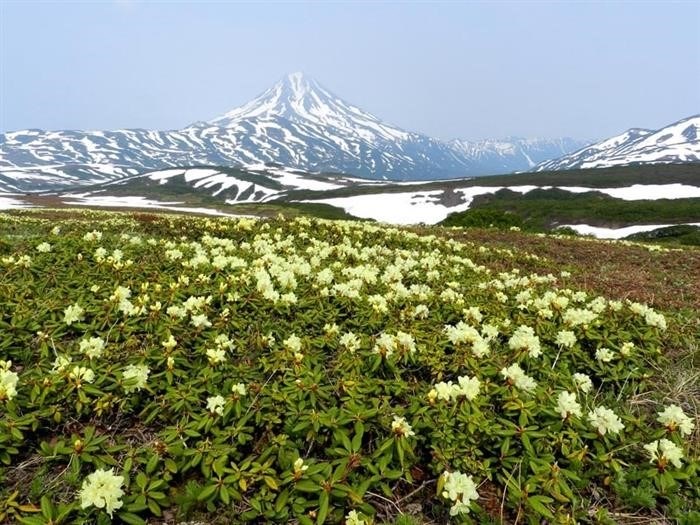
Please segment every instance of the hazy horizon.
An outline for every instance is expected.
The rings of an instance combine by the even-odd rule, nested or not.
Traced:
[[[611,136],[632,127],[657,128],[700,112],[700,3],[430,3],[332,3],[200,3],[124,1],[58,3],[0,0],[0,132],[24,129],[176,129],[223,114],[261,94],[287,73],[302,70],[336,95],[391,124],[445,140],[526,137],[594,139]]]

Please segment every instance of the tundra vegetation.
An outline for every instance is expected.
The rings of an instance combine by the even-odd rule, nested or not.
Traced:
[[[210,522],[349,523],[608,523],[657,519],[689,524],[699,522],[697,398],[697,318],[681,305],[646,304],[612,287],[607,297],[588,280],[601,268],[564,265],[505,243],[472,242],[457,230],[392,228],[365,222],[333,221],[309,218],[241,219],[41,210],[0,215],[0,495],[0,520],[30,525],[66,523],[148,523],[194,519]],[[514,238],[554,243],[553,239],[509,231]],[[649,257],[663,257],[666,251],[639,250]],[[674,253],[697,261],[697,251]],[[589,247],[594,241],[566,240]]]

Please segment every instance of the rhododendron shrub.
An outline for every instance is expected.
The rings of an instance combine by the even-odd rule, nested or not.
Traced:
[[[590,506],[617,498],[612,480],[632,470],[658,490],[657,511],[679,515],[692,510],[698,462],[688,441],[696,426],[686,407],[655,400],[651,382],[662,361],[667,317],[646,305],[594,296],[564,286],[560,276],[525,274],[517,265],[538,257],[369,223],[295,219],[209,219],[169,216],[138,220],[127,215],[85,212],[57,224],[28,213],[0,216],[0,227],[10,232],[0,254],[0,459],[0,520],[46,523],[62,514],[64,522],[134,523],[211,513],[245,522],[379,523],[408,503],[420,503],[428,521],[512,522],[517,515],[534,523],[589,519]],[[7,515],[2,505],[16,490],[24,509]],[[489,269],[492,262],[513,267],[506,273]],[[642,394],[649,403],[630,403],[630,396]]]

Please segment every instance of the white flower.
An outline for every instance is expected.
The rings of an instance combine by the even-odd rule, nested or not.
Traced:
[[[212,396],[207,399],[207,409],[213,414],[223,415],[225,400],[221,395],[215,395],[217,396]]]
[[[233,385],[231,389],[232,393],[236,393],[240,396],[245,396],[247,391],[244,383],[238,383]]]
[[[568,348],[572,348],[576,344],[577,340],[573,331],[563,330],[558,332],[557,337],[556,335],[555,343],[563,347]]]
[[[595,356],[598,361],[606,363],[611,361],[614,359],[615,355],[611,350],[607,348],[601,347],[596,350]]]
[[[478,358],[482,358],[490,353],[490,348],[487,340],[480,338],[472,343],[472,353]]]
[[[667,439],[661,439],[648,444],[644,445],[644,449],[650,454],[650,463],[657,463],[662,470],[669,462],[677,468],[681,468],[682,465],[681,460],[683,457],[683,450],[671,441]]]
[[[346,332],[341,336],[339,340],[339,344],[346,349],[351,353],[353,353],[360,348],[360,341],[358,337],[352,332]]]
[[[95,376],[94,371],[86,367],[79,366],[75,366],[69,374],[69,377],[74,379],[79,382],[93,383]]]
[[[72,323],[77,322],[82,320],[84,316],[84,312],[83,308],[76,303],[76,304],[68,306],[64,311],[64,321],[67,325],[71,325]]]
[[[395,336],[387,333],[382,333],[377,339],[373,348],[372,352],[379,354],[386,358],[390,357],[396,349],[397,343]]]
[[[688,417],[680,406],[673,404],[666,407],[662,412],[658,413],[657,421],[661,423],[670,431],[674,431],[678,429],[682,435],[690,435],[694,428],[694,423],[692,418]]]
[[[415,433],[410,425],[406,420],[406,419],[400,416],[394,416],[391,426],[392,431],[399,437],[410,437],[415,435]]]
[[[140,390],[146,386],[150,370],[147,365],[141,364],[136,365],[130,364],[124,369],[123,376],[126,381],[124,385],[124,389],[127,393],[136,390]]]
[[[58,355],[53,363],[52,372],[54,373],[61,372],[71,364],[71,360],[70,356],[62,356]]]
[[[538,357],[542,354],[539,339],[535,334],[533,328],[526,326],[519,326],[509,340],[509,347],[513,350],[527,350],[529,356],[534,358]]]
[[[597,318],[597,314],[595,312],[585,309],[578,309],[572,308],[566,310],[561,319],[568,325],[572,327],[582,325],[586,326],[591,323]]]
[[[111,518],[114,510],[121,508],[123,503],[120,499],[124,494],[121,487],[124,481],[124,477],[114,475],[112,467],[108,470],[99,469],[88,476],[83,482],[81,492],[80,490],[81,507],[86,508],[90,506],[94,506],[100,509],[104,508]]]
[[[482,338],[477,329],[469,325],[462,321],[459,321],[456,326],[446,325],[444,328],[448,338],[452,344],[456,345],[467,342],[472,343]]]
[[[43,242],[36,247],[36,250],[41,253],[47,253],[51,251],[52,247],[48,242]]]
[[[442,382],[435,384],[434,389],[436,398],[442,400],[451,400],[453,395],[453,391],[455,386],[451,381],[447,382]]]
[[[560,414],[562,419],[566,419],[569,415],[574,415],[581,418],[582,413],[580,404],[577,402],[575,394],[568,392],[561,392],[557,399],[557,405],[556,407]]]
[[[16,396],[17,392],[16,388],[18,381],[18,374],[9,370],[11,363],[10,361],[5,361],[0,369],[0,401],[5,400],[10,400]]]
[[[217,364],[225,361],[226,357],[226,353],[224,349],[218,348],[214,349],[207,349],[206,354],[208,358],[210,364]]]
[[[345,525],[366,525],[367,523],[365,520],[361,519],[359,514],[354,509],[346,515],[345,520]]]
[[[580,373],[574,373],[573,376],[574,381],[578,389],[582,391],[583,393],[587,393],[591,391],[593,385],[592,381],[588,375]]]
[[[337,324],[333,323],[326,323],[323,328],[325,334],[329,336],[334,336],[338,334],[339,332],[339,328]]]
[[[531,391],[535,389],[537,385],[533,378],[529,376],[527,376],[518,364],[514,362],[511,366],[504,368],[500,371],[501,375],[517,388],[526,391]]]
[[[94,230],[92,231],[87,233],[83,236],[83,240],[90,242],[94,241],[98,241],[102,239],[102,233],[98,231]]]
[[[294,334],[293,334],[283,341],[285,348],[292,352],[296,353],[300,352],[302,345],[301,339]]]
[[[420,305],[416,305],[413,311],[413,316],[417,319],[427,319],[429,315],[429,311],[428,307],[424,304],[418,304]]]
[[[132,293],[130,288],[122,286],[117,286],[114,292],[110,296],[110,300],[115,302],[120,303],[130,298]]]
[[[167,340],[162,342],[161,345],[167,350],[165,351],[170,351],[176,347],[177,343],[175,339],[171,334]]]
[[[462,376],[457,378],[459,386],[456,392],[457,396],[462,395],[466,397],[466,399],[471,400],[475,399],[479,392],[480,388],[480,383],[479,379],[475,377],[471,378],[467,376]]]
[[[666,330],[667,326],[666,319],[662,314],[658,313],[651,309],[649,309],[645,314],[645,320],[648,326],[656,327],[663,331]]]
[[[211,323],[205,314],[200,314],[191,316],[191,323],[195,328],[210,327]]]
[[[300,474],[307,470],[309,466],[304,464],[304,462],[303,458],[299,458],[294,462],[293,467],[293,469],[295,474]]]
[[[81,340],[79,344],[79,348],[81,352],[85,354],[89,359],[97,358],[101,357],[104,351],[105,343],[103,339],[99,337],[93,337],[93,338]]]
[[[624,428],[624,425],[618,416],[610,409],[601,406],[596,408],[588,413],[588,421],[595,427],[599,434],[604,435],[607,433],[616,434]]]
[[[620,349],[620,354],[625,357],[629,356],[634,348],[634,343],[630,342],[624,342]]]
[[[476,501],[479,496],[476,489],[476,485],[471,477],[458,471],[453,472],[444,472],[443,477],[445,481],[442,493],[442,497],[450,500],[454,503],[450,510],[450,515],[454,516],[458,514],[468,513],[471,501]]]

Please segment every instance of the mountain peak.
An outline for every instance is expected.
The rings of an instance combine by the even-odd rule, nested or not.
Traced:
[[[294,72],[286,75],[267,90],[251,101],[209,122],[217,127],[233,128],[250,119],[258,119],[277,122],[280,118],[293,123],[312,127],[316,129],[324,128],[339,131],[362,140],[369,144],[375,143],[379,140],[406,140],[411,134],[396,127],[384,123],[376,117],[341,99],[322,86],[314,79],[300,72]]]
[[[327,106],[339,100],[312,78],[300,72],[293,72],[284,76],[262,94],[242,106],[238,107],[215,119],[210,122],[222,127],[234,127],[241,119],[281,117],[296,122],[308,120],[315,120],[321,113],[327,113]]]

